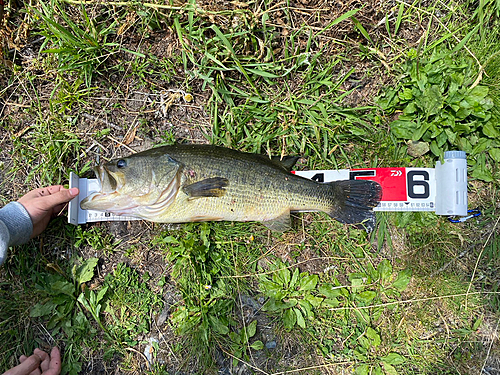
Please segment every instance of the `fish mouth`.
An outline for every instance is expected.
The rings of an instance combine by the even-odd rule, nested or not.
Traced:
[[[100,183],[101,187],[101,192],[99,193],[105,194],[114,193],[118,191],[123,185],[123,184],[118,178],[104,166],[99,166],[94,169],[97,178]]]
[[[115,207],[114,200],[119,197],[119,191],[124,184],[123,179],[107,169],[105,166],[98,166],[93,169],[101,188],[100,191],[93,192],[80,202],[80,207],[85,210],[91,209],[108,210]],[[129,209],[134,207],[127,207],[124,209]]]

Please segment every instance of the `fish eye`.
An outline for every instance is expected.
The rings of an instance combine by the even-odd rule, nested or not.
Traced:
[[[123,168],[127,166],[127,164],[126,160],[122,159],[120,159],[119,161],[118,159],[117,166],[119,168]]]

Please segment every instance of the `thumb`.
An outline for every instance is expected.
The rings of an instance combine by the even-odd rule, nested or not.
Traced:
[[[73,188],[69,189],[62,189],[59,191],[39,198],[39,202],[41,206],[40,208],[45,209],[50,209],[64,203],[68,202],[77,196],[79,192],[78,188]]]

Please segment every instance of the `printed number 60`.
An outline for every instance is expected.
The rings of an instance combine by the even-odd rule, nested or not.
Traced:
[[[407,173],[407,180],[408,196],[411,198],[420,199],[424,199],[429,198],[430,192],[430,187],[428,182],[429,178],[429,173],[426,171],[411,171]],[[414,178],[418,176],[423,177],[423,180]],[[423,193],[421,188],[416,189],[416,187],[423,187]]]

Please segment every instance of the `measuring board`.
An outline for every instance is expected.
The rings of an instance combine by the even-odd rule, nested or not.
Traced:
[[[449,151],[445,153],[443,164],[439,160],[434,168],[414,168],[410,167],[396,168],[376,168],[329,170],[292,171],[295,175],[300,176],[324,183],[333,181],[361,179],[377,181],[382,187],[382,197],[378,206],[373,211],[393,211],[397,212],[412,211],[430,211],[440,215],[450,215],[463,216],[467,215],[467,165],[465,152],[459,151]],[[107,221],[120,221],[139,220],[138,218],[127,216],[119,216],[114,214],[91,210],[81,210],[80,205],[81,200],[94,192],[100,191],[100,186],[97,179],[79,178],[76,174],[70,173],[70,188],[78,187],[81,194],[69,203],[68,216],[68,222],[76,225],[90,222]]]

